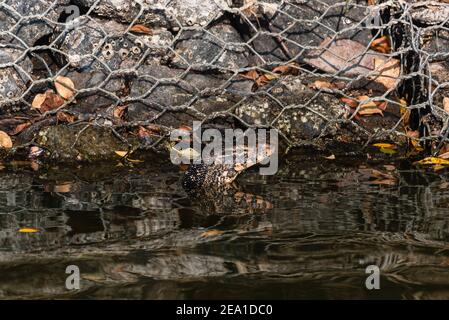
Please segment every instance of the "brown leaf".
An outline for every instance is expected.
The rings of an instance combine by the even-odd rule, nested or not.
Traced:
[[[75,94],[75,86],[73,82],[70,78],[61,76],[56,77],[56,78],[54,83],[58,94],[63,98],[67,100],[71,99]]]
[[[443,100],[443,105],[444,111],[448,112],[449,114],[449,99],[448,97],[444,97]]]
[[[31,123],[29,122],[24,122],[26,123],[22,123],[16,126],[16,127],[11,133],[11,135],[16,135],[20,133],[31,125]]]
[[[113,114],[114,118],[121,119],[125,113],[128,107],[129,106],[119,106],[114,109]]]
[[[336,87],[333,84],[328,81],[324,80],[316,80],[313,85],[314,88],[318,90],[323,89],[333,89]]]
[[[394,89],[397,85],[399,81],[400,73],[401,70],[400,65],[400,61],[397,59],[392,58],[392,59],[386,61],[382,59],[374,58],[374,68],[377,73],[371,78],[376,82],[381,84],[389,90]]]
[[[341,101],[346,104],[352,108],[356,108],[359,104],[360,103],[356,100],[351,98],[342,97],[341,99],[340,97],[340,101]]]
[[[45,101],[47,97],[46,93],[42,94],[37,94],[33,100],[32,104],[32,108],[36,108],[37,109],[41,108],[41,107]]]
[[[391,52],[391,48],[390,39],[388,36],[383,36],[381,37],[376,39],[372,41],[370,48],[375,51],[383,53],[388,54]]]
[[[257,77],[256,83],[257,87],[261,87],[266,84],[270,82],[270,79],[266,76],[268,75],[263,75],[258,78]]]
[[[53,90],[49,89],[43,94],[38,95],[39,97],[40,98],[35,97],[36,102],[35,104],[33,100],[33,106],[38,109],[43,113],[57,108],[63,105],[65,102],[63,98],[57,94],[55,94]],[[40,101],[42,100],[43,97],[45,101]]]
[[[151,34],[151,29],[145,26],[140,24],[135,24],[137,25],[133,25],[130,29],[131,32],[143,34]]]
[[[299,70],[296,68],[291,64],[286,64],[288,65],[283,65],[275,67],[272,71],[274,73],[284,74],[295,73]]]
[[[0,131],[0,147],[2,148],[9,149],[13,147],[12,141],[9,135],[3,131]]]
[[[361,106],[364,107],[360,110],[358,112],[359,115],[372,115],[379,114],[383,116],[383,114],[382,110],[381,110],[376,107],[375,108],[371,107],[365,107]]]
[[[241,76],[243,76],[245,78],[256,81],[259,76],[259,74],[256,69],[255,71],[254,69],[252,70],[251,70],[245,73],[242,73]]]
[[[61,112],[57,112],[56,118],[57,116],[58,121],[70,123],[73,123],[75,120],[75,116],[71,114],[65,112],[59,111]]]

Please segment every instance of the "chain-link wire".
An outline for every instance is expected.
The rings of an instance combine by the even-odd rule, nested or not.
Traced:
[[[2,0],[0,4],[0,129],[14,136],[15,145],[33,142],[38,131],[46,126],[66,121],[80,133],[90,126],[111,128],[116,136],[127,142],[127,133],[153,133],[189,125],[195,120],[222,126],[276,127],[290,147],[329,141],[350,142],[363,145],[382,140],[408,144],[412,138],[436,152],[445,147],[448,136],[449,93],[448,34],[449,5],[439,1],[403,1],[263,0]],[[154,146],[160,140],[147,138],[143,143]],[[68,96],[60,98],[64,89]]]

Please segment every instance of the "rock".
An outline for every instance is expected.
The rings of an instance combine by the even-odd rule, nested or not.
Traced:
[[[32,64],[28,57],[25,55],[23,50],[14,48],[9,44],[5,44],[0,41],[0,106],[10,103],[12,99],[20,99],[24,93],[31,78]]]
[[[153,30],[151,34],[138,35],[131,33],[124,33],[129,26],[112,21],[108,21],[96,19],[88,19],[83,16],[68,23],[65,30],[60,30],[64,34],[57,39],[57,47],[66,54],[58,57],[62,62],[67,61],[72,68],[82,69],[87,67],[96,69],[100,69],[110,72],[122,69],[131,69],[138,66],[146,53],[145,60],[149,62],[158,63],[168,59],[167,56],[173,37],[170,32],[164,29]]]
[[[228,75],[212,75],[188,73],[180,69],[172,69],[164,66],[154,65],[147,65],[139,68],[137,78],[131,81],[130,88],[128,115],[130,121],[154,120],[166,126],[175,126],[188,123],[194,120],[202,120],[206,115],[228,109],[230,105],[228,98],[244,96],[250,94],[253,82],[242,78],[230,79]]]
[[[137,17],[137,23],[153,27],[160,27],[178,29],[182,26],[191,26],[195,25],[204,26],[223,14],[223,8],[227,8],[225,0],[175,0],[171,1],[157,0],[139,0],[135,1],[123,0],[100,0],[95,6],[93,10],[97,15],[109,18],[111,17],[124,23],[131,23]],[[74,0],[79,5],[90,9],[96,2],[96,0]],[[143,9],[141,14],[139,17],[139,11]]]
[[[364,2],[357,3],[349,2],[336,2],[332,0],[318,1],[319,0],[303,1],[297,0],[286,2],[268,0],[255,2],[252,6],[242,11],[246,18],[240,22],[247,25],[250,20],[252,25],[248,27],[250,43],[261,57],[254,56],[253,64],[262,64],[300,58],[306,50],[317,46],[327,37],[335,37],[355,40],[367,46],[373,37],[366,25],[372,22],[377,13],[371,12]],[[254,29],[259,30],[255,34]]]
[[[257,126],[271,126],[278,129],[288,140],[293,145],[311,144],[321,148],[328,138],[336,142],[352,143],[359,146],[369,138],[385,129],[387,130],[395,127],[400,117],[396,110],[386,111],[383,117],[378,115],[363,117],[358,123],[348,120],[350,110],[336,96],[323,93],[317,95],[315,90],[311,89],[311,85],[316,78],[305,75],[301,77],[288,76],[272,83],[269,88],[263,88],[271,94],[262,93],[249,97],[235,109],[235,115],[250,125]],[[389,132],[384,132],[385,137],[389,136]]]
[[[91,69],[86,69],[81,71],[73,70],[63,72],[62,75],[71,79],[78,91],[83,90],[76,97],[76,104],[70,107],[71,111],[78,112],[85,115],[99,112],[102,108],[107,107],[117,102],[121,98],[123,98],[127,89],[125,77],[119,76],[108,76],[108,73],[103,70]]]
[[[73,162],[82,161],[95,161],[108,160],[117,157],[114,151],[121,150],[128,150],[128,145],[117,138],[113,133],[109,127],[101,127],[93,125],[81,131],[85,127],[85,123],[77,126],[69,126],[61,125],[46,127],[38,133],[36,140],[38,144],[50,152],[50,159],[56,159],[59,161]],[[128,142],[138,144],[138,140],[131,140]]]
[[[33,46],[40,39],[51,34],[59,18],[61,13],[69,3],[69,0],[4,0],[0,5],[0,30],[9,30],[21,40],[13,39],[14,44],[22,41],[28,46]],[[34,17],[41,14],[43,18]]]
[[[206,31],[200,28],[193,30],[190,29],[182,31],[174,46],[176,54],[172,62],[175,67],[182,68],[186,68],[190,66],[192,70],[203,71],[214,69],[225,69],[232,72],[235,72],[240,69],[248,66],[248,53],[237,30],[228,23],[221,23],[211,27]]]

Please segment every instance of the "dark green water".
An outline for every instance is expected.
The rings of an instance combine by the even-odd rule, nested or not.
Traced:
[[[388,162],[373,165],[360,160],[333,161],[292,156],[282,164],[276,176],[262,177],[255,171],[249,171],[239,178],[240,192],[214,199],[190,199],[181,188],[182,173],[176,168],[157,159],[133,166],[99,165],[74,168],[62,166],[34,170],[26,163],[5,166],[0,172],[0,298],[102,298],[149,299],[267,298],[284,299],[339,298],[350,299],[403,298],[414,299],[449,298],[449,173],[415,168],[407,163],[390,166]],[[79,291],[68,291],[65,286],[65,269],[69,264],[78,266],[81,273],[81,287]],[[366,266],[375,264],[381,268],[380,290],[365,289]],[[24,227],[38,228],[39,233],[22,233],[17,231]]]

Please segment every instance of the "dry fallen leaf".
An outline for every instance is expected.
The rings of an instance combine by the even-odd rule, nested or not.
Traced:
[[[57,112],[56,118],[57,116],[58,121],[70,123],[73,123],[75,120],[75,116],[71,114],[64,112]]]
[[[151,29],[145,26],[140,24],[133,25],[130,29],[131,32],[143,34],[151,34]]]
[[[323,89],[333,89],[336,87],[333,84],[325,80],[316,80],[313,85],[314,88],[318,90]]]
[[[56,78],[54,83],[58,94],[63,98],[66,100],[70,100],[75,94],[75,86],[73,82],[70,78],[61,76],[56,77]]]
[[[323,158],[330,160],[335,160],[336,158],[334,154],[331,155]]]
[[[20,133],[31,125],[31,123],[29,122],[24,122],[26,123],[22,123],[16,126],[15,128],[11,133],[10,131],[11,135],[16,135]]]
[[[375,51],[383,53],[388,54],[391,52],[391,48],[390,39],[388,36],[383,36],[381,37],[376,39],[372,41],[370,48]]]
[[[44,103],[47,97],[47,94],[45,93],[41,94],[37,94],[33,100],[32,104],[32,108],[36,108],[37,109],[41,108],[41,107]]]
[[[8,134],[3,131],[0,131],[0,147],[2,148],[9,149],[13,147],[12,141]]]
[[[394,89],[397,85],[399,81],[400,73],[401,69],[400,64],[400,60],[392,58],[386,61],[382,59],[378,58],[374,58],[374,68],[376,72],[374,76],[371,77],[374,81],[378,83],[383,85],[388,90]]]
[[[444,111],[448,112],[449,114],[449,99],[448,97],[444,97],[443,100],[443,105]]]
[[[224,233],[224,231],[219,230],[215,229],[211,229],[213,230],[209,230],[204,232],[199,236],[203,237],[207,237],[219,235]]]
[[[253,80],[255,81],[259,76],[259,72],[258,74],[257,70],[251,70],[245,73],[242,73],[241,76],[243,76],[243,77],[248,79]]]
[[[119,106],[114,109],[113,114],[114,118],[121,119],[125,113],[128,107],[129,106]]]

